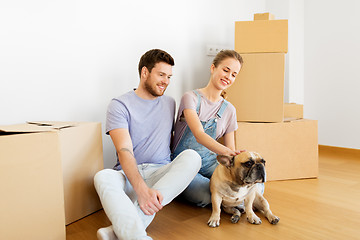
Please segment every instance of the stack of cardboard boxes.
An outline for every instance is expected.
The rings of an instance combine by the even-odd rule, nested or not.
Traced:
[[[317,121],[303,119],[302,110],[302,105],[296,104],[284,104],[284,75],[285,57],[288,47],[288,20],[274,20],[273,14],[265,14],[255,14],[254,21],[240,21],[235,23],[235,50],[242,55],[244,62],[243,66],[234,83],[227,91],[228,100],[234,105],[237,111],[238,129],[235,134],[236,148],[250,150],[258,152],[263,156],[267,163],[267,180],[279,180],[318,177],[318,154]]]

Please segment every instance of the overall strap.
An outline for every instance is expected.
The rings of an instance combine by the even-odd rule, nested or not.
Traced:
[[[220,118],[221,118],[226,108],[229,103],[228,101],[224,99],[217,113],[217,117]]]
[[[199,116],[199,112],[201,103],[201,96],[197,90],[193,90],[193,91],[197,96],[198,99],[197,104],[196,111]]]

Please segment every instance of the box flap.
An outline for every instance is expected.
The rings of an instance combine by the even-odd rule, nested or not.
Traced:
[[[0,126],[0,132],[3,133],[9,133],[7,134],[14,133],[28,133],[45,132],[61,130],[61,129],[76,126],[76,122],[64,122],[44,121],[31,121],[33,122],[28,122],[23,124],[9,125]]]
[[[39,128],[38,126],[29,124],[15,124],[17,125],[12,125],[0,126],[0,132],[11,133],[27,133],[38,132],[51,131],[52,129],[47,128],[49,127],[43,128]]]
[[[40,127],[48,127],[52,129],[59,130],[65,128],[72,127],[76,126],[76,122],[69,122],[51,121],[28,121],[27,123],[30,125],[32,125]]]

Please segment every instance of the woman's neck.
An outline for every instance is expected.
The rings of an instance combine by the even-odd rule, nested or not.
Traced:
[[[208,100],[212,102],[217,102],[221,100],[222,99],[221,94],[222,91],[217,89],[209,83],[207,86],[201,89],[199,89]]]

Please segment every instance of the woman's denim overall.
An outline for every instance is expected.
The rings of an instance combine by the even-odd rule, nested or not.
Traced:
[[[218,164],[216,157],[217,155],[201,144],[197,142],[189,127],[190,126],[186,126],[184,133],[172,155],[172,160],[179,154],[183,151],[187,149],[192,149],[198,152],[202,159],[202,165],[200,170],[188,187],[184,191],[180,196],[191,202],[195,203],[199,206],[205,206],[211,202],[209,182],[212,175],[214,171]],[[201,121],[202,126],[203,126],[205,133],[214,139],[216,139],[217,122],[222,116],[228,104],[229,103],[224,99],[216,115],[216,117],[212,118],[205,122]],[[199,113],[201,102],[201,96],[195,89],[194,92],[197,95],[198,101],[196,109],[197,114],[199,115]]]

